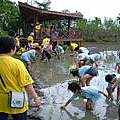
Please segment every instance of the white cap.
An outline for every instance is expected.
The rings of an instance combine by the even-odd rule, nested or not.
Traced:
[[[82,60],[86,59],[85,58],[85,55],[81,54],[78,54],[77,59]]]

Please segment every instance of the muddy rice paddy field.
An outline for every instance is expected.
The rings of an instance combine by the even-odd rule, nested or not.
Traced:
[[[36,60],[32,63],[32,75],[35,81],[34,86],[42,102],[42,110],[34,107],[30,107],[29,114],[29,119],[40,120],[116,120],[118,119],[118,115],[117,110],[118,112],[118,106],[116,102],[116,91],[112,94],[114,95],[113,100],[109,99],[107,99],[103,96],[95,103],[93,111],[89,111],[85,109],[85,100],[81,99],[74,100],[71,104],[66,107],[66,110],[61,110],[60,107],[62,105],[67,101],[72,94],[71,92],[67,90],[68,82],[75,79],[78,79],[69,74],[69,70],[70,66],[74,65],[74,56],[70,56],[70,52],[68,52],[63,55],[61,60],[56,59],[54,55],[50,62],[41,62],[40,60],[40,56],[37,56]],[[91,81],[91,86],[94,86],[103,91],[107,93],[106,90],[107,83],[106,83],[104,78],[106,74],[110,73],[114,73],[118,75],[116,70],[114,69],[115,65],[115,58],[117,54],[120,50],[120,42],[114,43],[105,42],[107,43],[86,42],[83,42],[83,46],[88,48],[89,49],[91,54],[94,53],[100,53],[101,57],[99,61],[99,65],[98,69],[99,75],[96,77]]]

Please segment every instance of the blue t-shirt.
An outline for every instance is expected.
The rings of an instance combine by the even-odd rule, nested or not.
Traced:
[[[115,60],[116,63],[120,64],[120,59],[118,55]]]
[[[81,77],[85,75],[90,68],[92,66],[86,65],[84,66],[83,66],[79,68],[78,69],[78,73],[79,77]]]
[[[77,63],[83,60],[87,60],[89,57],[90,56],[86,53],[79,53],[76,58],[75,60]],[[78,57],[80,56],[84,56],[82,58]]]
[[[111,88],[112,86],[119,78],[118,76],[115,76],[113,82],[113,84],[109,82],[108,83],[108,88]],[[116,86],[118,86],[119,89],[120,87],[120,83]]]
[[[62,46],[59,45],[55,48],[55,52],[61,54],[65,53],[64,52],[64,48],[63,50]]]
[[[87,87],[83,87],[82,86],[81,91],[82,92],[73,94],[73,96],[69,99],[73,100],[78,97],[81,98],[82,97],[86,99],[92,100],[92,102],[96,102],[101,96],[101,95],[98,91],[98,89],[92,86],[85,86]]]
[[[30,59],[31,57],[35,57],[35,55],[36,51],[34,50],[30,50],[28,51],[27,51],[23,53],[22,52],[21,59],[23,59],[25,62],[30,63]]]
[[[81,53],[89,54],[90,53],[88,49],[84,47],[79,47],[79,49],[83,52]]]
[[[89,54],[89,59],[93,61],[95,61],[99,59],[100,59],[100,54],[91,54],[90,56]]]

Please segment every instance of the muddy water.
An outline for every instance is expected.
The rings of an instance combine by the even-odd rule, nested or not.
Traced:
[[[118,116],[117,111],[118,107],[116,103],[116,89],[113,95],[113,100],[109,99],[106,99],[103,95],[94,105],[94,109],[91,111],[85,109],[85,100],[81,99],[77,99],[75,100],[70,104],[66,107],[66,110],[61,110],[60,107],[62,105],[69,99],[72,94],[71,92],[67,90],[68,82],[73,80],[78,79],[69,74],[69,70],[70,66],[74,65],[74,56],[70,56],[70,52],[64,54],[62,58],[63,59],[59,60],[57,60],[54,55],[50,63],[46,62],[41,62],[37,57],[36,61],[38,62],[33,63],[33,69],[37,78],[42,78],[42,84],[43,86],[41,90],[44,94],[44,95],[45,96],[41,97],[43,109],[42,111],[37,111],[36,118],[41,118],[45,120],[117,120]],[[114,70],[115,64],[115,57],[117,53],[119,48],[113,47],[113,45],[111,51],[108,46],[104,46],[104,48],[99,46],[99,47],[93,45],[93,46],[87,46],[91,53],[100,53],[101,57],[99,61],[99,66],[98,68],[99,74],[98,76],[93,78],[91,82],[91,86],[94,86],[99,89],[105,92],[106,92],[106,88],[107,84],[104,78],[106,74],[111,73],[118,73],[116,72],[118,71]]]

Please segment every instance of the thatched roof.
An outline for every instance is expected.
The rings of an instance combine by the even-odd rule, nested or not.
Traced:
[[[35,7],[24,3],[19,2],[19,7],[21,15],[23,21],[32,22],[33,22],[36,15],[38,18],[39,23],[41,21],[53,20],[57,20],[72,19],[78,19],[83,18],[83,15],[81,14],[64,13],[55,11],[45,10],[38,8]]]

